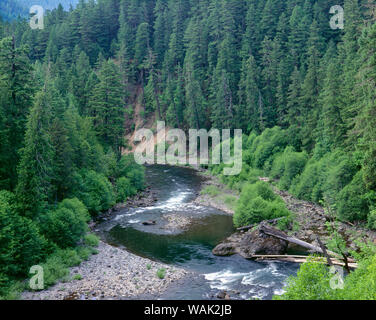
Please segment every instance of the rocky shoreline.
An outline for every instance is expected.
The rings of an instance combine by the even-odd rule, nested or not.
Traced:
[[[72,280],[69,282],[61,282],[53,286],[46,290],[38,292],[24,292],[21,299],[28,300],[121,300],[134,299],[142,295],[152,295],[157,297],[162,293],[173,283],[184,278],[191,273],[182,269],[159,263],[140,257],[130,253],[125,250],[111,246],[101,241],[97,249],[99,254],[92,256],[89,260],[84,262],[79,266],[70,269],[70,273],[71,279],[81,278],[78,280]],[[157,275],[157,271],[161,269],[165,269],[165,277],[161,280]]]

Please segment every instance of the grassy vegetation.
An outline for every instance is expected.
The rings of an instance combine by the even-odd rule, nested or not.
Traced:
[[[96,235],[92,234],[87,234],[84,238],[85,245],[92,247],[98,247],[99,243],[99,239]]]
[[[75,276],[74,274],[73,280],[75,280],[79,281],[83,279],[82,275],[78,274],[76,274]]]
[[[227,207],[232,210],[235,210],[236,206],[238,202],[238,198],[234,196],[230,195],[224,195],[223,198],[223,200]]]
[[[202,195],[208,195],[212,197],[214,197],[218,196],[221,192],[218,187],[210,185],[210,186],[205,187],[201,192]]]
[[[160,279],[164,279],[166,275],[166,269],[162,268],[161,268],[157,270],[157,274],[156,272],[158,278]]]

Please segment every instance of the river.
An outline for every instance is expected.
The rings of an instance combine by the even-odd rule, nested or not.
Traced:
[[[176,266],[194,272],[195,276],[171,286],[159,299],[190,300],[216,299],[218,293],[225,291],[229,293],[232,299],[271,299],[273,295],[282,293],[288,277],[297,273],[298,266],[294,264],[278,262],[272,262],[260,263],[247,260],[239,256],[225,257],[217,257],[212,254],[212,250],[216,245],[234,232],[231,216],[214,208],[198,205],[193,203],[201,187],[202,179],[194,170],[187,168],[161,166],[157,165],[146,167],[147,182],[157,194],[158,201],[152,207],[128,209],[121,212],[112,220],[102,224],[101,229],[105,239],[110,244],[122,247],[131,252],[140,256]],[[168,221],[165,216],[172,216],[184,219],[188,218],[194,221],[184,230],[167,228]],[[156,221],[156,226],[145,226],[141,223],[148,220]],[[144,296],[139,299],[154,299],[155,297]]]

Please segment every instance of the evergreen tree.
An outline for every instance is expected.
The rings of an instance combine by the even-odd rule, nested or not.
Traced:
[[[103,62],[98,73],[98,83],[93,89],[90,102],[90,107],[94,116],[95,129],[96,129],[98,135],[105,144],[115,150],[118,157],[119,157],[124,146],[124,129],[125,117],[124,94],[122,87],[119,69],[112,60]]]
[[[318,101],[319,89],[319,54],[315,47],[311,47],[309,50],[308,67],[306,75],[303,83],[301,89],[301,98],[300,100],[302,107],[301,115],[302,119],[302,130],[301,134],[302,142],[304,148],[309,151],[313,150],[314,145],[315,137],[314,133],[317,125],[318,117],[320,113]]]
[[[27,115],[32,104],[34,89],[32,74],[32,68],[27,56],[28,51],[26,47],[17,48],[14,37],[9,37],[1,40],[0,45],[0,114],[2,114],[2,119],[0,123],[0,135],[3,141],[0,145],[0,188],[4,188],[12,190],[15,186],[17,178],[16,168],[19,160],[19,151],[22,146],[25,131]]]
[[[214,128],[222,129],[226,129],[231,128],[233,121],[234,106],[233,97],[233,93],[232,93],[229,80],[228,75],[225,70],[222,70],[222,76],[217,80],[216,87],[215,103],[213,107],[212,114],[212,121]]]
[[[260,117],[260,104],[261,92],[259,86],[259,69],[254,58],[251,54],[248,59],[243,61],[243,65],[239,87],[239,102],[236,108],[236,120],[238,127],[248,132],[255,131],[259,132],[263,126]]]
[[[320,94],[320,102],[322,106],[321,119],[323,127],[321,131],[323,141],[322,143],[328,151],[330,151],[341,146],[345,138],[345,128],[341,116],[341,109],[342,104],[340,92],[341,84],[341,74],[340,65],[335,55],[330,61],[326,71],[326,76],[322,90]]]
[[[357,91],[357,87],[354,87],[354,81],[360,67],[358,52],[359,49],[358,40],[360,36],[361,18],[360,9],[358,0],[346,0],[344,7],[346,14],[345,32],[342,43],[339,48],[340,63],[342,67],[343,77],[340,93],[342,97],[341,116],[345,124],[348,133],[354,128],[355,120],[359,108],[357,104],[358,97],[363,94]],[[354,140],[349,143],[354,144]]]
[[[56,102],[56,91],[52,87],[48,86],[36,95],[35,102],[28,118],[26,134],[25,135],[25,145],[21,152],[21,158],[18,170],[18,184],[16,190],[17,199],[22,215],[33,218],[39,215],[45,211],[53,195],[51,180],[53,175],[53,161],[55,153],[51,139],[50,131],[53,117],[53,111],[51,106]]]
[[[201,129],[204,127],[205,121],[204,117],[205,111],[205,103],[200,84],[196,78],[192,66],[188,64],[185,71],[185,86],[186,106],[185,115],[187,119],[188,124],[190,128]]]

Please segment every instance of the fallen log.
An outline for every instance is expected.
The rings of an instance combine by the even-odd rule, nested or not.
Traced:
[[[317,236],[317,240],[319,244],[322,251],[323,251],[324,255],[326,258],[329,266],[332,266],[333,264],[329,255],[327,252],[327,250],[325,246],[322,242],[319,236]]]
[[[251,225],[246,226],[239,228],[237,228],[237,231],[246,231],[251,229],[258,225],[259,224],[253,224]],[[273,224],[281,220],[286,217],[282,217],[280,218],[269,220],[263,221],[263,223],[272,224]]]
[[[251,260],[262,261],[267,261],[276,260],[286,262],[297,263],[301,264],[306,263],[309,257],[305,256],[283,255],[254,255],[251,259]],[[336,259],[331,259],[332,265],[340,266],[342,267],[346,267],[344,263]],[[358,264],[356,263],[349,263],[348,266],[350,269],[354,270],[358,268]],[[320,262],[320,260],[317,260],[314,262],[327,264],[323,258]]]
[[[281,231],[266,225],[267,224],[263,223],[260,226],[260,232],[261,232],[269,236],[275,237],[282,240],[286,241],[290,243],[293,243],[309,250],[313,253],[316,253],[325,254],[321,248],[296,238],[287,235],[283,232]],[[342,259],[341,258],[341,256],[331,251],[327,251],[327,253],[336,258]]]

